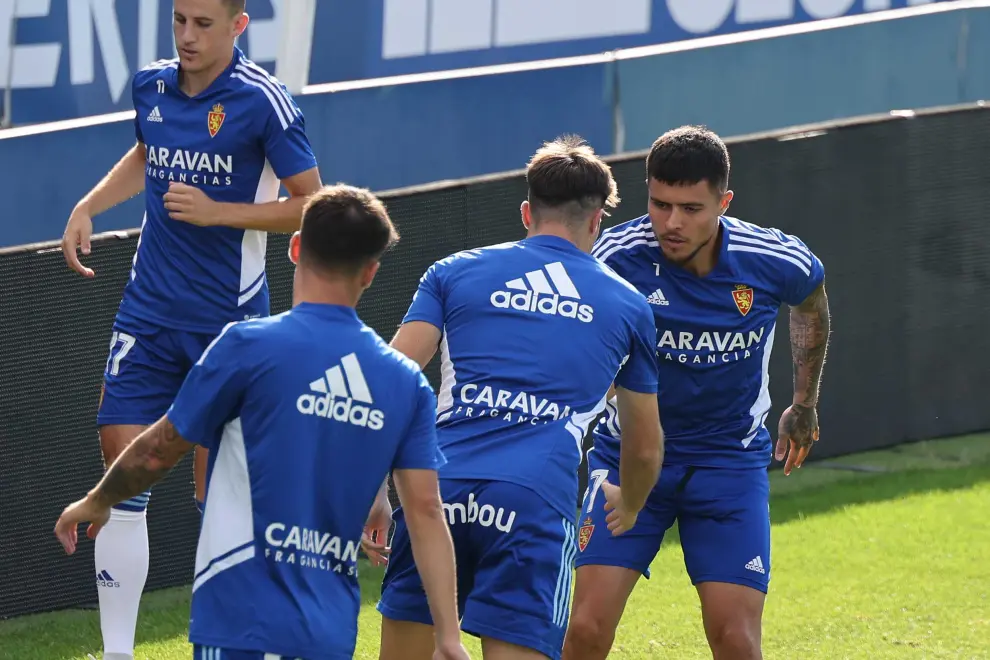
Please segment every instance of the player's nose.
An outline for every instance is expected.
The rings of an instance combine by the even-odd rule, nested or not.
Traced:
[[[684,226],[684,215],[681,211],[674,209],[667,218],[666,227],[668,231],[680,231]]]

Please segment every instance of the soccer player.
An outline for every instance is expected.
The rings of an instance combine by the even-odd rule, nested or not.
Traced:
[[[521,209],[527,237],[520,241],[461,252],[437,262],[426,272],[392,346],[425,367],[440,347],[442,380],[437,417],[440,445],[448,461],[441,473],[440,488],[456,551],[462,630],[481,638],[486,659],[559,658],[568,618],[578,496],[577,477],[583,441],[592,420],[602,413],[613,379],[628,433],[622,444],[622,490],[606,485],[608,520],[602,525],[620,534],[632,524],[657,478],[663,443],[657,409],[656,331],[646,298],[589,255],[605,209],[617,204],[617,189],[609,167],[575,137],[544,144],[527,166],[528,196]],[[434,628],[411,547],[414,532],[402,506],[395,513],[396,528],[378,610],[383,614],[381,659],[418,660],[432,654]]]
[[[829,329],[829,315],[822,263],[797,237],[724,216],[734,194],[728,189],[730,158],[721,138],[704,128],[682,127],[658,138],[647,158],[649,214],[604,231],[592,253],[647,295],[656,317],[660,371],[660,406],[667,442],[662,475],[632,531],[616,539],[598,532],[603,518],[597,494],[602,481],[623,481],[616,462],[627,432],[621,420],[623,401],[609,403],[605,420],[594,430],[595,446],[589,453],[589,486],[581,516],[574,605],[563,656],[569,660],[606,658],[629,595],[641,575],[646,576],[667,529],[677,520],[687,571],[700,596],[704,628],[715,659],[747,660],[761,657],[761,618],[771,569],[768,467],[771,457],[771,437],[764,423],[770,409],[768,366],[780,305],[790,305],[790,334],[794,365],[794,398],[780,418],[776,459],[786,459],[785,475],[801,465],[819,434],[816,407]]]
[[[249,660],[276,657],[340,660],[353,658],[360,600],[356,563],[363,525],[384,477],[392,469],[432,616],[437,617],[437,658],[466,659],[458,630],[453,550],[439,495],[437,468],[443,463],[435,431],[436,396],[417,365],[391,348],[356,316],[355,306],[378,270],[380,257],[397,236],[383,204],[365,190],[336,185],[317,193],[306,207],[301,229],[290,242],[290,257],[296,265],[292,309],[278,316],[228,324],[194,364],[168,413],[138,437],[114,462],[100,483],[85,498],[65,509],[55,531],[69,553],[75,550],[78,523],[92,521],[91,536],[109,520],[112,506],[148,489],[196,445],[210,449],[207,498],[197,554],[190,629],[196,659]]]
[[[87,278],[95,274],[78,260],[77,248],[89,254],[93,217],[145,190],[146,210],[134,263],[113,328],[97,420],[104,459],[108,466],[145,427],[163,416],[193,363],[226,323],[269,314],[265,264],[267,231],[292,232],[298,228],[305,197],[321,187],[315,158],[305,133],[303,115],[283,86],[233,45],[248,23],[244,0],[174,0],[173,30],[179,59],[155,62],[133,76],[136,144],[76,207],[67,224],[62,246],[68,265]],[[131,658],[140,599],[147,578],[149,556],[145,513],[150,493],[140,493],[114,507],[112,518],[96,543],[95,558],[105,659],[117,660]],[[205,450],[196,450],[196,498],[203,502]],[[291,196],[286,202],[277,201],[280,179]]]

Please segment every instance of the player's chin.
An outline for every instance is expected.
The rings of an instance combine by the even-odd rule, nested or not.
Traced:
[[[687,243],[679,243],[673,244],[665,242],[661,244],[661,250],[665,258],[669,261],[675,264],[683,264],[691,253]]]
[[[205,68],[202,58],[197,54],[191,54],[180,50],[179,55],[180,64],[183,70],[190,73],[196,73]]]

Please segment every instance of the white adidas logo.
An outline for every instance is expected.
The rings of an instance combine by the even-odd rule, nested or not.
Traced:
[[[297,400],[297,408],[300,413],[348,423],[373,430],[381,430],[384,422],[384,412],[361,404],[373,404],[373,400],[356,355],[352,353],[341,358],[341,365],[327,369],[322,377],[310,383],[311,393],[302,394]]]
[[[745,565],[746,569],[760,573],[765,574],[765,569],[761,557],[757,556]]]
[[[163,122],[163,118],[158,107],[159,106],[155,106],[147,118],[147,121],[152,122],[161,123]]]
[[[541,269],[528,272],[521,278],[513,279],[505,284],[506,290],[495,291],[490,298],[491,304],[498,308],[532,312],[577,319],[586,323],[593,321],[594,309],[589,305],[579,303],[581,296],[561,262],[547,264]]]
[[[665,297],[661,289],[657,288],[651,295],[647,297],[647,302],[653,305],[666,306],[670,304],[668,300]]]

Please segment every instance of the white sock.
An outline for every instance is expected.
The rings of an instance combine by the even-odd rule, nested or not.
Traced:
[[[126,511],[113,509],[108,523],[100,532],[95,541],[95,559],[101,622],[105,658],[133,658],[135,632],[141,596],[147,579],[149,560],[148,535],[145,511]]]

